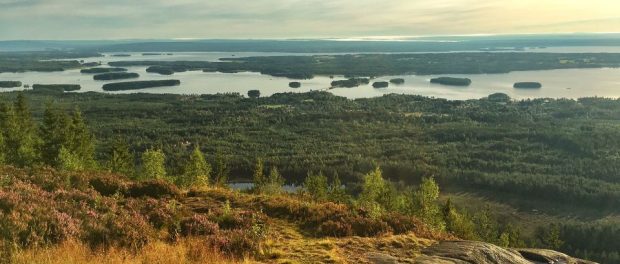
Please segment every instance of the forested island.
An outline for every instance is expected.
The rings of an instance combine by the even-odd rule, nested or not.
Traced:
[[[513,247],[541,247],[557,249],[579,256],[611,263],[617,261],[618,219],[596,220],[618,213],[620,197],[620,169],[616,162],[610,162],[610,154],[620,149],[617,130],[620,101],[601,98],[584,98],[579,100],[551,99],[513,101],[505,95],[495,95],[487,99],[463,101],[452,101],[408,95],[388,95],[377,98],[350,100],[324,92],[296,94],[276,94],[270,97],[247,98],[234,94],[193,96],[142,94],[115,95],[94,93],[42,94],[27,92],[36,120],[44,118],[45,103],[51,99],[67,109],[80,108],[89,125],[99,143],[95,150],[99,157],[113,153],[120,130],[127,143],[128,153],[142,153],[154,147],[162,151],[166,175],[182,175],[189,150],[178,142],[198,142],[206,160],[214,166],[212,179],[252,180],[255,157],[262,157],[267,168],[277,167],[280,175],[290,183],[304,183],[309,171],[320,172],[332,179],[336,176],[346,185],[346,192],[357,197],[363,190],[365,176],[380,164],[382,177],[393,184],[395,194],[432,176],[443,191],[442,204],[449,197],[460,213],[474,220],[473,231],[450,229],[463,238],[488,241]],[[16,92],[0,94],[4,101],[14,100]],[[515,221],[513,212],[505,207],[519,208],[520,221]],[[481,229],[475,226],[485,221],[492,224]],[[563,217],[568,213],[572,216],[570,221]]]
[[[152,80],[150,81],[141,81],[123,82],[103,84],[102,89],[105,91],[115,91],[134,90],[159,87],[173,86],[177,86],[182,83],[178,80]]]
[[[398,85],[401,85],[405,83],[405,80],[402,78],[393,78],[395,79],[392,79],[391,78],[390,83]]]
[[[366,54],[342,55],[289,56],[226,58],[219,62],[193,61],[125,61],[111,62],[110,65],[122,67],[127,66],[156,66],[175,67],[187,70],[202,70],[206,72],[231,72],[250,71],[280,77],[285,77],[297,79],[309,79],[316,75],[368,76],[378,76],[412,74],[423,75],[446,74],[464,74],[505,73],[516,71],[558,69],[620,67],[620,54],[580,53],[477,53],[473,53],[425,54]]]
[[[151,66],[146,69],[146,72],[153,73],[157,73],[161,75],[171,75],[175,73],[175,72],[172,68],[168,67],[160,66]]]
[[[542,88],[542,84],[538,82],[518,82],[514,84],[513,87],[519,89],[538,89]]]
[[[471,79],[467,78],[463,78],[445,77],[439,77],[437,78],[433,78],[429,81],[432,83],[454,86],[468,86],[472,83]]]
[[[106,68],[92,68],[84,69],[80,70],[81,73],[88,74],[94,74],[107,73],[120,72],[124,72],[129,71],[125,68],[115,67],[108,67]]]
[[[139,78],[140,75],[137,73],[117,72],[111,72],[109,73],[105,73],[94,75],[93,78],[95,80],[113,80],[126,79]]]
[[[301,87],[301,83],[299,82],[290,82],[289,85],[290,88],[299,88]]]
[[[387,88],[389,87],[389,83],[384,81],[382,82],[374,82],[372,86],[375,88]]]
[[[332,81],[331,83],[331,87],[336,88],[350,88],[357,87],[361,85],[366,85],[370,83],[370,79],[366,78],[349,78],[351,79],[344,80],[340,80]]]
[[[12,88],[21,87],[22,85],[23,84],[19,81],[0,81],[0,88]]]
[[[50,51],[48,52],[0,52],[0,73],[5,72],[18,72],[33,71],[48,72],[61,71],[83,67],[79,60],[69,60],[74,59],[88,57],[98,57],[103,55],[93,52],[68,52]]]
[[[64,92],[77,91],[81,89],[81,86],[78,84],[34,84],[32,87],[33,90],[39,92]]]

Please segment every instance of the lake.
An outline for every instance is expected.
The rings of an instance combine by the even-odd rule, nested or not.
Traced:
[[[505,74],[473,74],[463,75],[453,74],[441,76],[463,77],[472,79],[472,85],[467,87],[457,87],[432,84],[428,81],[437,75],[420,76],[416,75],[387,76],[374,79],[370,84],[354,88],[340,88],[328,90],[333,94],[350,98],[363,98],[380,96],[391,93],[420,95],[439,98],[461,100],[481,98],[497,92],[505,93],[516,99],[537,98],[547,97],[552,98],[577,98],[594,96],[620,98],[620,68],[602,68],[600,69],[573,69],[513,72]],[[248,90],[258,89],[263,97],[282,92],[305,92],[315,90],[327,90],[332,80],[344,78],[336,75],[333,79],[327,76],[317,76],[310,80],[301,80],[302,87],[295,89],[287,87],[291,79],[270,76],[252,72],[228,73],[193,71],[176,73],[170,77],[144,71],[148,67],[126,67],[131,72],[140,73],[140,78],[131,80],[149,80],[180,79],[181,87],[165,87],[131,91],[113,92],[117,93],[133,93],[138,92],[157,93],[192,94],[240,93],[245,95]],[[78,69],[61,72],[44,72],[0,73],[0,80],[20,81],[25,84],[80,84],[82,88],[81,92],[93,91],[102,92],[101,85],[116,81],[94,81],[92,75],[80,73]],[[130,60],[155,60],[178,61],[184,60],[207,61],[215,61],[221,58],[256,56],[305,55],[320,55],[316,54],[247,52],[233,53],[211,52],[185,52],[179,53],[145,56],[140,53],[126,53],[131,57],[115,57],[107,53],[105,57],[91,58],[82,58],[87,62],[103,62]],[[374,89],[371,84],[376,81],[387,81],[393,78],[405,78],[405,85],[395,85],[382,89]],[[514,82],[536,81],[543,84],[543,89],[512,89]],[[567,52],[567,49],[549,48],[544,50],[551,52]],[[22,90],[22,88],[2,89],[2,91]],[[612,51],[617,47],[609,47],[605,50]],[[581,48],[583,52],[592,51]]]

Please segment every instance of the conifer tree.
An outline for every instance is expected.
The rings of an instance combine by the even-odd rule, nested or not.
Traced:
[[[274,195],[283,193],[283,186],[285,182],[284,178],[282,177],[277,168],[275,166],[271,168],[269,175],[267,179],[267,183],[264,188],[263,192],[269,195]]]
[[[112,172],[128,176],[129,177],[133,177],[135,173],[135,159],[134,154],[130,151],[129,146],[123,138],[119,137],[113,142],[109,158],[107,165],[107,169]]]
[[[20,167],[30,166],[39,161],[38,149],[39,139],[30,109],[25,98],[22,93],[19,93],[14,103],[13,107],[7,106],[3,107],[3,129],[5,133],[4,137],[7,154],[7,162]]]
[[[335,172],[332,180],[330,184],[328,192],[329,200],[339,203],[344,203],[348,201],[350,197],[348,196],[344,187],[339,177],[337,172]]]

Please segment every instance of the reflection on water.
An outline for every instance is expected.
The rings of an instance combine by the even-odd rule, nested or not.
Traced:
[[[472,79],[472,85],[468,87],[454,87],[435,84],[430,84],[429,80],[438,76],[418,76],[414,75],[381,77],[372,81],[387,81],[392,78],[405,78],[405,85],[392,85],[385,89],[374,89],[371,84],[354,88],[341,88],[328,90],[337,95],[352,98],[373,97],[391,93],[421,95],[440,98],[463,100],[481,98],[496,92],[502,92],[518,99],[547,97],[554,98],[577,98],[594,96],[620,98],[620,68],[606,69],[574,69],[514,72],[506,74],[488,74],[448,75],[456,77],[464,77]],[[310,80],[301,80],[302,87],[295,89],[287,87],[291,79],[270,76],[252,72],[232,73],[206,73],[199,71],[176,73],[170,77],[144,71],[147,67],[128,67],[129,72],[135,72],[141,75],[137,80],[150,80],[177,79],[181,80],[181,86],[156,88],[133,91],[124,91],[115,93],[132,93],[139,92],[158,93],[193,94],[238,93],[246,95],[248,90],[257,89],[265,96],[283,92],[305,92],[313,90],[325,90],[329,88],[332,79],[326,76],[318,76]],[[82,74],[76,69],[62,72],[44,72],[0,73],[0,80],[20,81],[24,84],[80,84],[82,88],[81,92],[92,91],[102,92],[101,86],[106,83],[115,81],[94,81],[90,74]],[[100,61],[105,62],[123,60],[189,60],[212,61],[225,57],[292,55],[283,53],[227,53],[203,52],[201,53],[177,53],[169,55],[144,56],[140,53],[131,53],[132,57],[115,57],[85,58],[85,62]],[[543,89],[512,89],[513,83],[523,81],[534,81],[543,83]],[[21,90],[17,89],[2,89],[2,91]],[[341,75],[335,79],[342,79]]]

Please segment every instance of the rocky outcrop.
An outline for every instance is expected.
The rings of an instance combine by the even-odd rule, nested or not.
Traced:
[[[443,241],[422,250],[422,255],[415,259],[414,263],[421,264],[439,264],[443,263],[450,264],[467,264],[471,263],[482,264],[530,264],[534,263],[565,264],[593,264],[593,262],[577,259],[561,253],[550,250],[528,249],[507,249],[487,243],[474,241]]]

